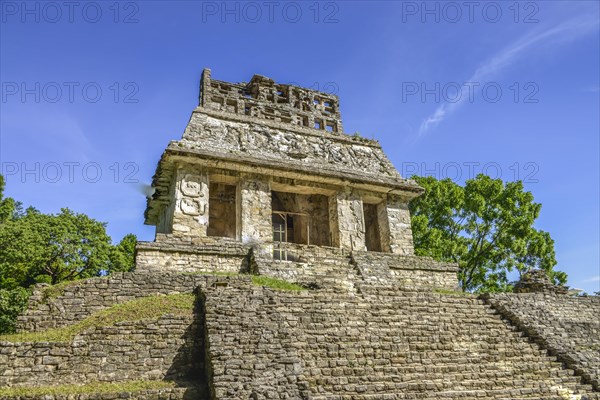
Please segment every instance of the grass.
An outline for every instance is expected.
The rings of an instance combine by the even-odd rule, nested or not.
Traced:
[[[0,335],[0,340],[12,342],[70,342],[74,336],[92,327],[111,326],[118,322],[131,321],[136,321],[144,319],[155,319],[165,314],[186,315],[192,315],[196,296],[192,294],[172,294],[174,295],[150,296],[115,305],[95,313],[80,322],[65,327],[50,329],[39,332],[30,332],[4,335]]]
[[[306,290],[303,287],[283,280],[261,276],[253,276],[252,280],[255,285],[264,286],[280,290]],[[56,298],[64,294],[65,288],[81,283],[81,280],[76,280],[74,281],[67,281],[49,286],[43,289],[44,300]],[[184,273],[184,275],[204,275],[227,276],[243,276],[244,274],[234,272],[214,271],[209,272],[194,272]]]
[[[292,283],[286,281],[266,276],[258,275],[252,275],[252,283],[257,286],[263,286],[271,288],[277,290],[287,290],[296,291],[305,290],[307,289],[296,284]]]
[[[198,272],[187,273],[193,275],[205,275],[228,276],[251,276],[252,282],[255,286],[263,286],[271,288],[277,290],[286,290],[295,291],[306,290],[306,288],[296,284],[283,280],[266,276],[260,275],[253,275],[243,274],[231,272],[205,272],[202,271]]]
[[[106,382],[95,382],[82,385],[65,385],[53,386],[0,388],[0,398],[6,398],[24,396],[65,395],[71,395],[86,394],[132,392],[137,392],[145,390],[172,388],[176,386],[174,382],[162,381],[130,381],[126,382],[118,382],[114,383]]]
[[[205,275],[226,276],[238,276],[242,275],[242,274],[234,272],[216,271],[212,271],[206,272],[208,271],[199,271],[195,272],[185,272],[181,274],[184,275]]]

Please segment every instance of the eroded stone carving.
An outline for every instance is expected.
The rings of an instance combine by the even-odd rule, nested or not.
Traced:
[[[194,216],[205,215],[207,206],[206,202],[200,199],[196,199],[184,197],[180,201],[180,208],[183,213],[187,215]]]
[[[206,188],[206,183],[202,182],[200,177],[195,175],[187,174],[184,178],[181,183],[181,189],[182,193],[186,196],[193,197],[204,197],[204,192]]]

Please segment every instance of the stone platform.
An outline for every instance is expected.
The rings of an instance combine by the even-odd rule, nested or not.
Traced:
[[[600,399],[600,395],[584,370],[567,368],[551,347],[553,332],[561,335],[572,330],[554,331],[553,326],[563,324],[569,318],[591,319],[600,309],[600,303],[594,300],[564,297],[545,298],[545,309],[570,317],[542,319],[541,312],[520,315],[520,324],[505,316],[509,297],[514,310],[525,309],[532,301],[532,294],[516,294],[482,298],[398,283],[383,285],[356,274],[352,292],[333,286],[301,291],[284,291],[254,284],[250,275],[234,276],[191,274],[124,273],[76,282],[51,295],[45,294],[48,289],[41,285],[32,297],[28,313],[20,319],[21,330],[44,332],[50,328],[69,327],[115,305],[155,296],[167,296],[180,293],[195,293],[197,301],[187,316],[162,315],[154,318],[89,328],[68,342],[0,342],[0,388],[54,386],[70,383],[93,384],[97,382],[142,380],[171,382],[181,387],[116,394],[88,394],[69,397],[59,395],[0,397],[23,399],[284,399],[353,399]],[[576,334],[562,336],[563,349],[574,359],[589,361],[591,375],[599,357],[581,347],[582,343],[598,343],[598,332],[593,324],[581,324]],[[523,327],[527,324],[537,327],[536,336]]]

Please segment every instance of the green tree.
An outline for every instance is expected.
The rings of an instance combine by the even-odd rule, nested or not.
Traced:
[[[14,213],[17,209],[17,205],[15,201],[11,198],[4,198],[4,193],[5,183],[4,179],[2,175],[0,175],[0,224],[1,224],[12,218]]]
[[[135,248],[137,241],[135,234],[126,234],[118,244],[112,247],[109,255],[110,261],[108,273],[133,271],[135,264]]]
[[[105,225],[82,214],[77,214],[68,209],[63,209],[56,215],[43,214],[30,207],[21,217],[6,221],[0,228],[0,288],[26,287],[37,282],[44,282],[54,284],[63,281],[96,276],[109,268],[110,237],[105,233]]]
[[[429,256],[438,260],[454,262],[459,265],[459,281],[463,291],[498,292],[512,289],[507,274],[514,270],[522,273],[534,268],[543,269],[555,283],[564,284],[567,277],[565,273],[553,270],[556,263],[553,240],[547,232],[536,230],[533,226],[541,210],[541,204],[535,203],[532,194],[524,190],[522,182],[505,182],[480,174],[474,179],[467,180],[463,187],[448,179],[438,180],[433,177],[413,177],[425,190],[425,194],[410,203],[415,250],[417,255]]]
[[[105,230],[106,224],[94,220],[83,214],[78,214],[64,208],[58,215],[45,215],[31,207],[24,211],[21,203],[9,198],[3,198],[5,183],[3,178],[0,174],[0,333],[14,332],[17,316],[26,308],[30,285],[41,282],[54,284],[65,281],[96,276],[118,271],[129,271],[133,269],[136,238],[133,234],[126,235],[119,244],[112,246],[110,239]]]
[[[8,290],[4,289],[0,289],[0,334],[11,333],[15,332],[17,317],[25,310],[29,296],[28,290],[20,287]]]

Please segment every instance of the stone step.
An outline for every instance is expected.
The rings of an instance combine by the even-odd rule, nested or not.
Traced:
[[[511,374],[515,371],[528,370],[542,371],[549,376],[564,377],[574,375],[572,370],[561,369],[561,363],[537,362],[529,362],[525,364],[516,364],[512,365],[512,370],[507,371],[506,362],[504,361],[480,363],[475,363],[464,365],[449,362],[444,364],[410,365],[403,364],[389,365],[378,364],[372,360],[360,359],[349,360],[343,357],[339,358],[331,357],[327,356],[319,359],[303,359],[304,368],[319,368],[332,370],[337,368],[346,369],[350,369],[363,372],[365,370],[374,373],[400,375],[406,375],[412,373],[433,375],[458,373],[463,374],[488,373],[496,375],[501,374]],[[391,357],[389,361],[393,362],[395,357]]]
[[[457,388],[449,389],[441,387],[437,382],[427,381],[425,382],[389,385],[379,383],[371,385],[339,385],[335,387],[319,387],[312,398],[313,400],[322,399],[331,400],[335,399],[364,400],[403,399],[494,399],[500,400],[531,399],[547,400],[552,399],[562,400],[569,399],[598,399],[597,393],[582,393],[576,390],[566,389],[560,385],[535,385],[527,387],[519,386],[519,381],[509,382],[508,387],[500,388],[483,388],[474,384],[472,388]],[[345,395],[334,395],[341,392]]]
[[[23,394],[7,395],[0,395],[0,400],[71,400],[75,399],[80,400],[113,400],[118,399],[141,400],[185,400],[189,399],[202,400],[209,400],[209,391],[207,385],[197,383],[191,384],[181,384],[176,387],[171,388],[151,389],[142,389],[130,391],[116,390],[86,391],[82,393],[78,393],[70,391],[63,393],[57,393],[56,388],[51,392],[37,394],[34,392],[39,391],[39,387],[21,387]]]

